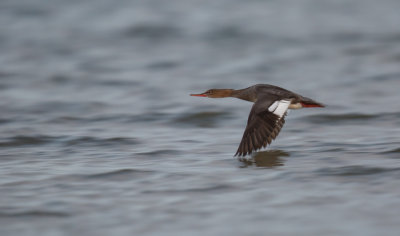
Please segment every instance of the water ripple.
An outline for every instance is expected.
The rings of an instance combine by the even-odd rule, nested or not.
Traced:
[[[143,24],[139,25],[135,25],[130,27],[123,32],[124,35],[128,37],[137,38],[142,38],[158,40],[172,37],[176,37],[180,35],[181,35],[181,33],[179,29],[175,27],[169,25],[155,24]]]
[[[135,155],[144,156],[156,156],[158,157],[164,155],[177,155],[181,154],[181,151],[169,149],[161,149],[163,150],[158,150],[147,152],[138,153]]]
[[[29,145],[39,145],[48,143],[55,139],[53,138],[55,137],[45,136],[14,136],[5,141],[0,142],[0,147],[17,147]]]
[[[95,179],[118,180],[123,180],[130,179],[135,176],[135,177],[142,176],[152,173],[154,173],[154,171],[147,170],[131,169],[119,169],[121,170],[116,170],[108,172],[99,173],[87,175],[82,176],[82,177],[90,179]]]
[[[41,210],[30,210],[32,211],[16,212],[0,212],[0,218],[10,218],[18,217],[16,218],[23,217],[33,217],[37,218],[37,217],[41,218],[52,217],[50,218],[57,217],[67,217],[71,214],[69,214],[65,212],[47,211]]]
[[[139,143],[136,139],[132,138],[117,137],[109,138],[99,138],[88,136],[84,136],[86,137],[79,137],[72,139],[69,140],[64,143],[67,146],[74,146],[78,145],[83,146],[81,145],[88,146],[104,146],[125,145],[135,145]]]
[[[400,168],[391,168],[373,167],[361,166],[356,165],[352,166],[347,166],[331,168],[322,168],[314,172],[317,174],[323,176],[349,176],[366,175],[370,175],[381,174],[389,172],[400,172]]]
[[[185,114],[184,114],[180,116],[173,120],[173,123],[182,125],[183,124],[205,128],[210,128],[215,127],[218,122],[230,117],[232,113],[228,112],[197,112],[199,113]]]
[[[134,169],[118,169],[114,170],[96,173],[86,174],[78,174],[62,175],[53,177],[46,180],[50,183],[56,182],[65,183],[67,182],[80,183],[87,181],[96,181],[94,182],[103,181],[127,181],[141,177],[144,177],[155,173],[155,171],[148,170]],[[11,182],[6,185],[12,184]]]
[[[383,152],[384,154],[389,153],[400,153],[400,148],[396,148],[388,151]]]
[[[379,120],[386,119],[400,118],[400,112],[394,112],[392,113],[368,114],[357,113],[335,114],[329,114],[323,115],[325,114],[313,115],[307,116],[307,120],[312,123],[338,123],[356,121],[356,122],[361,121],[367,121],[381,119]]]
[[[141,193],[144,193],[146,194],[151,193],[177,193],[186,192],[190,193],[203,192],[213,192],[226,191],[226,190],[234,188],[233,186],[224,184],[220,184],[218,185],[209,186],[205,187],[191,188],[192,187],[181,189],[173,189],[153,190],[146,190]]]
[[[132,138],[120,137],[104,138],[90,137],[92,136],[75,137],[71,138],[71,137],[62,136],[58,137],[41,135],[35,136],[16,136],[8,138],[0,142],[0,147],[17,147],[37,145],[44,145],[54,143],[58,143],[67,146],[78,146],[76,145],[85,146],[104,146],[127,145],[135,145],[139,143],[136,139]]]

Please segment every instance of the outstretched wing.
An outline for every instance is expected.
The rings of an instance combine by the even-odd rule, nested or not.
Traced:
[[[252,153],[252,152],[267,146],[276,138],[285,122],[284,118],[291,102],[290,100],[279,100],[275,98],[276,100],[270,98],[268,99],[261,99],[256,102],[253,106],[250,112],[247,125],[235,156],[245,156]]]

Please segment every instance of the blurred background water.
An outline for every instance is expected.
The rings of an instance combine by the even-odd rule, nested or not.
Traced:
[[[400,92],[400,1],[396,0],[200,0],[148,0],[144,1],[70,0],[1,0],[0,8],[0,235],[364,235],[400,235]],[[189,97],[189,93],[202,92],[210,88],[244,88],[259,83],[275,84],[327,104],[326,109],[305,109],[291,112],[280,135],[267,150],[258,153],[245,162],[232,157],[242,137],[251,103],[233,99],[205,99]]]

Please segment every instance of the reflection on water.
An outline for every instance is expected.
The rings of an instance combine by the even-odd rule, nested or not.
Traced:
[[[254,165],[257,167],[264,167],[271,168],[284,165],[284,159],[280,158],[282,157],[286,157],[290,156],[289,153],[285,152],[281,150],[269,150],[265,151],[257,152],[250,158],[246,159],[247,158],[239,159],[242,164],[240,167],[242,168]]]

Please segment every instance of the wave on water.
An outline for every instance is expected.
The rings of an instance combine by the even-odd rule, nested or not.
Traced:
[[[157,172],[149,170],[133,169],[118,169],[114,170],[102,172],[86,174],[77,174],[61,175],[47,179],[48,183],[57,182],[64,182],[79,183],[87,181],[128,181],[147,176]]]
[[[391,120],[400,118],[400,112],[392,112],[394,113],[389,113],[369,114],[357,113],[335,114],[327,114],[311,115],[307,116],[306,120],[312,123],[342,123],[356,121],[356,122],[363,121],[380,120],[389,119]]]
[[[138,153],[135,155],[144,156],[156,156],[158,157],[162,155],[180,155],[182,152],[178,150],[162,149],[163,150],[158,150],[147,152]]]
[[[230,185],[224,184],[217,184],[219,185],[214,185],[210,186],[202,187],[195,188],[191,187],[179,189],[168,189],[152,190],[148,190],[141,192],[144,193],[172,193],[191,192],[213,192],[226,191],[235,187]]]
[[[10,119],[1,119],[0,117],[0,125],[3,124],[8,123],[13,121]]]
[[[234,40],[235,41],[241,40],[242,41],[253,41],[258,39],[263,40],[267,40],[273,38],[268,35],[263,33],[249,31],[246,29],[237,25],[227,25],[225,26],[219,27],[215,27],[208,31],[204,33],[204,38],[210,41],[220,41],[226,43]]]
[[[388,153],[400,153],[400,148],[396,148],[391,150],[383,152],[381,152],[385,154]]]
[[[112,122],[110,121],[121,123],[147,122],[158,121],[165,119],[167,116],[167,114],[159,113],[149,113],[136,115],[119,113],[120,114],[104,115],[98,115],[85,117],[73,116],[62,116],[50,119],[49,122],[53,123],[58,124],[75,123],[91,123]]]
[[[130,27],[123,32],[123,35],[130,38],[136,38],[149,39],[158,40],[170,38],[175,38],[181,36],[181,30],[178,28],[173,26],[161,24],[142,24],[138,25],[135,25]]]
[[[205,128],[209,128],[216,127],[218,122],[230,117],[232,113],[228,112],[197,112],[199,113],[184,114],[180,116],[173,120],[173,124],[186,125],[195,126]]]
[[[54,140],[54,137],[46,136],[15,136],[0,142],[0,147],[17,147],[29,145],[40,145],[45,144],[51,142],[51,140]]]
[[[0,212],[0,218],[11,218],[18,217],[16,218],[23,217],[27,217],[44,218],[51,217],[49,218],[60,217],[67,217],[71,215],[65,212],[50,211],[38,210],[30,210],[32,211],[14,212]]]
[[[153,171],[148,170],[128,169],[118,169],[120,170],[116,170],[107,172],[85,175],[81,176],[81,177],[93,179],[97,179],[116,180],[123,180],[130,179],[134,176],[136,177],[146,175],[153,173],[155,172]]]
[[[393,148],[395,149],[391,149],[386,151],[380,152],[380,154],[385,155],[383,156],[396,159],[400,159],[400,148]]]
[[[71,139],[65,142],[65,145],[68,146],[82,145],[87,146],[85,145],[93,146],[102,145],[100,146],[105,146],[126,145],[135,145],[139,143],[136,139],[132,138],[117,137],[111,138],[98,138],[89,136],[85,136],[83,137],[79,137]]]
[[[85,145],[96,146],[100,145],[101,146],[135,145],[139,143],[136,139],[132,138],[119,137],[107,138],[100,138],[88,136],[78,137],[73,137],[73,138],[65,136],[55,137],[57,136],[49,136],[40,135],[36,136],[16,136],[5,139],[0,142],[0,147],[11,147],[34,146],[45,145],[54,143],[63,145],[68,146]]]
[[[331,168],[323,168],[316,171],[316,174],[323,176],[349,176],[368,175],[383,174],[389,172],[399,172],[400,174],[400,168],[390,168],[374,167],[360,166],[356,165],[354,166],[347,166]]]
[[[98,123],[105,122],[130,123],[128,124],[137,123],[142,123],[142,122],[147,124],[152,122],[157,123],[163,123],[167,121],[167,123],[178,124],[186,124],[191,126],[206,127],[214,127],[218,121],[231,116],[231,112],[208,112],[186,113],[181,114],[177,115],[171,113],[155,112],[148,112],[140,114],[121,113],[109,115],[99,115],[83,117],[77,116],[60,116],[47,121],[55,124],[78,123]],[[4,122],[8,122],[8,120],[4,120]],[[2,120],[0,120],[1,125]]]
[[[390,80],[395,81],[397,81],[400,77],[400,73],[385,73],[387,74],[383,74],[372,76],[369,78],[370,80],[378,82],[385,82]]]

